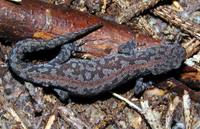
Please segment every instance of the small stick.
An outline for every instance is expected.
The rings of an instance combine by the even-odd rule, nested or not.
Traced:
[[[159,7],[155,9],[152,11],[154,15],[158,16],[162,18],[168,22],[176,26],[181,28],[181,29],[185,31],[191,35],[197,38],[198,39],[200,39],[200,25],[194,23],[188,20],[186,21],[183,20],[174,13],[175,12],[170,11],[170,8],[169,7],[165,7],[161,6],[163,7]]]
[[[136,4],[128,5],[130,4],[124,3],[127,1],[121,0],[115,0],[115,2],[116,2],[124,9],[121,14],[116,20],[117,20],[117,22],[121,24],[126,22],[127,21],[128,21],[133,17],[138,15],[143,12],[145,11],[143,10],[149,9],[149,8],[154,6],[161,0],[148,0],[144,2],[143,1]]]
[[[15,111],[13,108],[9,107],[7,110],[14,118],[17,122],[21,122],[20,123],[23,128],[24,129],[28,129],[24,122],[22,120],[19,116]]]
[[[50,116],[48,121],[44,129],[51,129],[52,126],[55,120],[55,115],[54,114]]]

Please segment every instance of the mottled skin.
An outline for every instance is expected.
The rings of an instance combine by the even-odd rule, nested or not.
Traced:
[[[89,29],[87,28],[77,33],[73,33],[53,39],[49,41],[37,40],[30,39],[19,41],[16,46],[12,51],[9,58],[9,65],[12,71],[17,75],[26,81],[48,87],[52,87],[60,89],[67,91],[69,95],[88,96],[95,95],[104,92],[109,91],[119,85],[131,79],[141,77],[150,74],[156,75],[174,69],[178,68],[181,64],[185,57],[185,50],[180,45],[167,43],[140,50],[135,47],[135,43],[132,41],[130,41],[126,44],[119,47],[119,52],[115,54],[111,54],[104,57],[93,60],[76,59],[70,58],[71,54],[79,48],[72,42],[80,33],[84,34]],[[52,49],[62,45],[62,49],[56,58],[47,63],[43,64],[31,64],[23,61],[24,56],[29,53],[41,50]],[[90,31],[95,28],[96,27],[89,27]]]

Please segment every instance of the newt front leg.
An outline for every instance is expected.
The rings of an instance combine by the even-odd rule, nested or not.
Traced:
[[[50,43],[52,49],[60,45],[64,45],[65,41],[68,46],[63,48],[68,52],[62,52],[58,55],[56,59],[47,63],[34,65],[23,61],[23,57],[28,53],[34,52],[43,49],[49,48],[49,43],[34,43],[33,40],[27,40],[28,42],[23,43],[17,45],[12,51],[9,58],[9,65],[12,71],[20,77],[27,81],[48,87],[52,87],[66,91],[72,96],[87,96],[96,95],[104,92],[109,91],[123,83],[124,83],[131,79],[135,78],[142,77],[149,74],[157,75],[179,67],[184,59],[185,57],[185,52],[184,48],[177,44],[166,43],[161,45],[153,46],[143,49],[137,49],[134,41],[130,41],[125,45],[121,46],[118,53],[108,55],[102,58],[95,59],[93,60],[75,59],[70,58],[70,56],[75,50],[72,49],[73,43],[69,43],[69,40],[66,38],[62,38],[62,43],[58,39],[57,43]],[[66,56],[65,61],[58,59]]]

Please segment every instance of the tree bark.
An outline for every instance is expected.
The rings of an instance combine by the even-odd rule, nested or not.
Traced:
[[[71,32],[78,31],[86,27],[99,23],[103,24],[102,28],[88,35],[81,40],[85,43],[83,46],[86,53],[96,57],[100,57],[110,53],[116,52],[119,46],[123,44],[132,39],[137,43],[137,47],[141,48],[161,43],[161,41],[152,38],[141,34],[137,34],[130,29],[126,26],[117,24],[113,22],[107,21],[95,16],[82,12],[77,11],[69,8],[65,8],[51,4],[48,4],[38,0],[24,0],[19,4],[14,3],[4,0],[0,1],[0,37],[3,38],[13,40],[20,40],[26,38],[37,38],[50,39],[56,36]]]

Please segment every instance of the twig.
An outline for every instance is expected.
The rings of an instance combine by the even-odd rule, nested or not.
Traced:
[[[128,4],[126,2],[128,1],[120,0],[115,0],[115,2],[117,2],[123,9],[120,15],[116,20],[116,22],[120,23],[121,24],[129,20],[133,17],[140,14],[140,13],[149,8],[152,7],[157,4],[160,0],[148,0],[144,2],[142,1],[136,4],[130,4],[132,3]]]
[[[148,101],[141,101],[141,106],[142,108],[139,107],[127,99],[115,93],[113,93],[111,94],[121,100],[125,101],[128,105],[138,112],[141,116],[144,116],[145,120],[146,120],[152,129],[164,129],[164,126],[163,128],[160,122],[160,115],[159,113],[152,110],[149,106]]]
[[[165,125],[166,129],[170,129],[171,127],[173,114],[176,108],[180,102],[180,100],[178,96],[174,98],[172,102],[171,104],[170,102],[169,109],[168,111],[167,111],[165,123],[167,123]]]
[[[200,127],[200,120],[198,120],[196,124],[193,125],[193,129],[199,129]]]
[[[51,129],[52,126],[55,120],[55,115],[54,114],[50,116],[48,121],[44,129]]]
[[[161,114],[160,113],[153,110],[152,110],[151,106],[150,108],[147,100],[139,102],[141,103],[142,111],[144,112],[143,114],[145,118],[148,122],[152,129],[164,129],[164,128],[160,122],[161,116]]]
[[[195,38],[188,38],[190,37],[184,39],[182,44],[181,45],[185,48],[187,55],[186,59],[187,59],[196,53],[200,50],[200,40],[198,40],[194,37]]]
[[[24,129],[28,129],[24,122],[22,120],[18,115],[13,108],[9,107],[7,110],[14,118],[17,122],[21,122],[20,123],[23,128]]]
[[[199,67],[200,59],[200,51],[192,57],[188,59],[184,62],[185,64],[194,68],[198,70],[199,72],[200,70],[200,65]]]
[[[187,91],[184,91],[183,100],[184,115],[185,119],[186,129],[192,129],[192,125],[191,122],[192,124],[191,118],[191,114],[190,110],[191,102],[190,97]]]
[[[180,28],[190,34],[198,39],[200,39],[200,25],[194,23],[190,21],[189,20],[185,21],[179,17],[173,12],[171,10],[169,7],[167,7],[161,6],[163,7],[159,7],[155,9],[152,11],[154,15],[158,16],[162,18],[168,22]]]
[[[7,0],[9,1],[18,3],[22,2],[22,0]]]
[[[76,117],[72,111],[71,110],[61,106],[59,108],[58,106],[59,113],[62,118],[66,121],[69,122],[78,129],[84,129],[85,128],[90,129],[90,127],[85,123],[78,118],[76,118]]]
[[[103,5],[101,11],[101,13],[105,13],[107,6],[107,0],[103,0]]]
[[[123,97],[116,93],[113,93],[111,94],[119,99],[124,101],[125,102],[131,107],[138,112],[141,112],[142,114],[142,109],[127,99]]]

